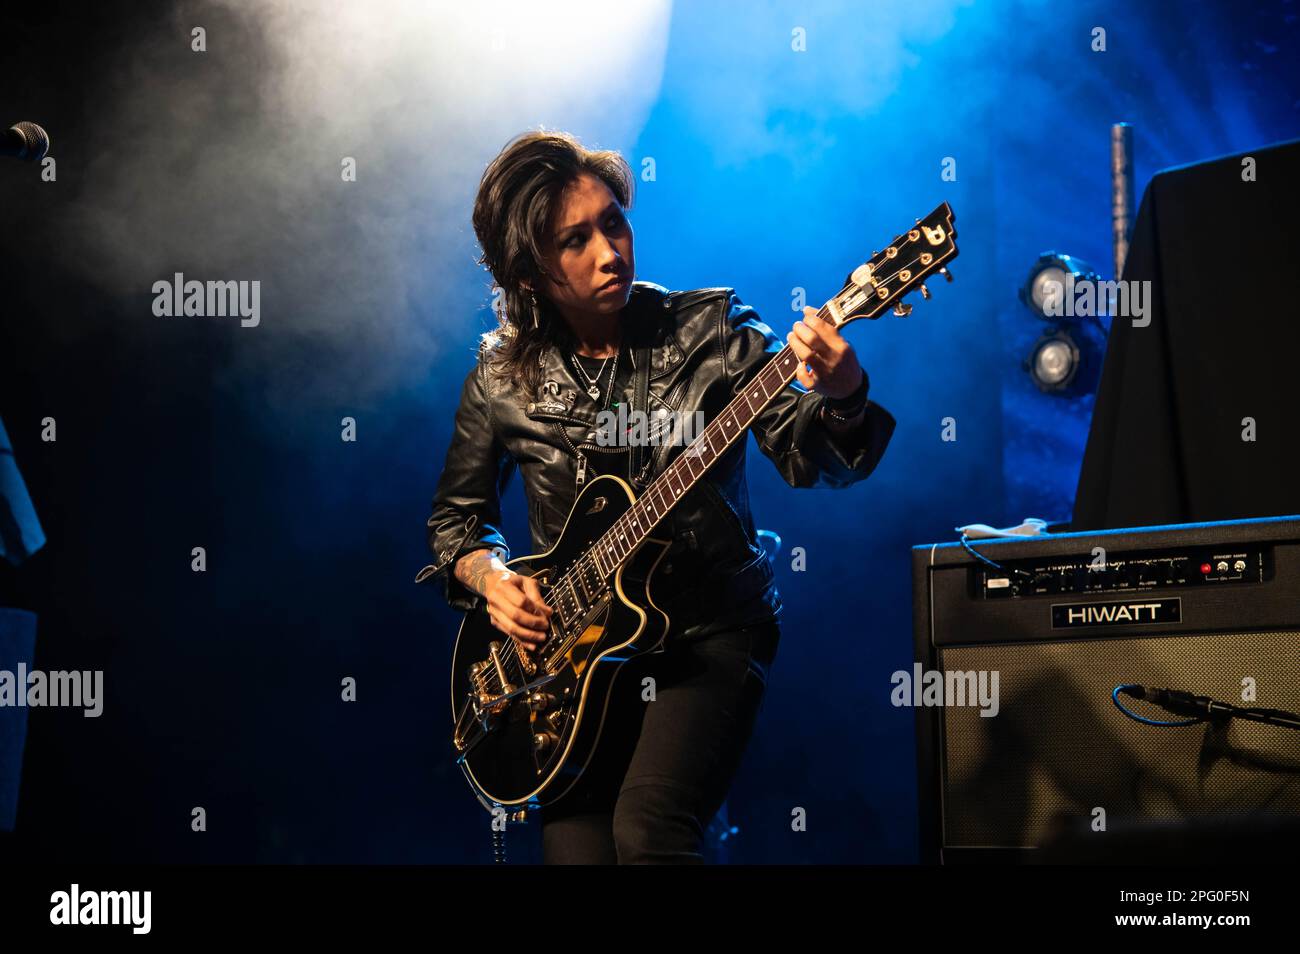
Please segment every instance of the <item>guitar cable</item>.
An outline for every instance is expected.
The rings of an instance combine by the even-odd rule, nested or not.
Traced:
[[[988,558],[974,549],[970,542],[966,532],[962,532],[960,542],[963,547],[969,554],[988,566],[1002,573],[1014,574],[1022,578],[1033,579],[1033,574],[1018,568],[1007,568]]]

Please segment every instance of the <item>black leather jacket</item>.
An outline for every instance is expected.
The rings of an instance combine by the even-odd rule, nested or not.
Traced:
[[[576,497],[577,457],[554,425],[558,424],[576,448],[594,457],[597,407],[554,347],[542,354],[543,385],[528,403],[484,370],[484,344],[476,365],[465,378],[451,442],[427,523],[429,545],[437,561],[419,572],[415,582],[439,583],[448,602],[458,610],[474,609],[483,598],[456,580],[451,570],[458,558],[479,547],[509,548],[500,530],[500,498],[516,468],[523,474],[534,554],[553,546]],[[718,629],[774,618],[781,610],[770,561],[757,539],[745,479],[746,440],[736,442],[676,505],[653,535],[675,541],[656,571],[651,591],[681,637],[698,637]],[[652,416],[662,408],[687,414],[702,409],[711,422],[749,379],[786,344],[728,287],[672,292],[649,282],[635,282],[624,314],[624,350],[648,339],[652,343],[649,400]],[[861,427],[849,435],[832,435],[817,418],[824,398],[793,381],[758,417],[751,429],[762,451],[792,487],[844,488],[869,476],[881,458],[896,426],[891,414],[869,399]],[[684,447],[667,443],[652,449],[650,479],[662,471]]]

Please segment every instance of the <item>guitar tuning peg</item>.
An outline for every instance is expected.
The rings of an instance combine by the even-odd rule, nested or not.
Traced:
[[[945,277],[946,281],[950,283],[954,281],[953,277],[948,271],[946,267],[941,267],[938,272]]]
[[[928,289],[923,282],[919,287],[919,289],[923,299],[928,300],[931,298],[931,294]]]
[[[898,302],[894,307],[893,314],[900,317],[906,317],[912,312],[912,305],[901,302]]]
[[[916,224],[920,224],[921,219],[917,218],[914,220]]]

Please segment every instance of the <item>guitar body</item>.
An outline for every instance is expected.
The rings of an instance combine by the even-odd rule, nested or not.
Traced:
[[[634,657],[661,649],[669,624],[668,616],[655,606],[649,592],[652,574],[671,541],[649,536],[614,574],[608,593],[568,641],[559,638],[553,617],[551,640],[534,655],[536,671],[521,670],[512,639],[493,626],[484,605],[466,615],[457,637],[452,666],[451,702],[461,766],[480,800],[489,806],[541,806],[556,800],[573,786],[588,765],[599,741],[610,696],[623,664]],[[636,500],[632,487],[620,478],[608,475],[594,478],[581,489],[556,545],[544,553],[516,558],[505,564],[516,572],[538,579],[544,599],[554,605],[547,591]],[[473,667],[486,661],[482,676],[474,677]]]

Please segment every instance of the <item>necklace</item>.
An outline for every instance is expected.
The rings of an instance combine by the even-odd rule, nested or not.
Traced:
[[[615,354],[607,357],[594,377],[589,376],[575,352],[573,364],[587,384],[586,390],[590,397],[603,407],[603,389],[598,382],[603,375],[611,359],[617,357],[617,350]],[[611,373],[611,384],[613,376]]]

